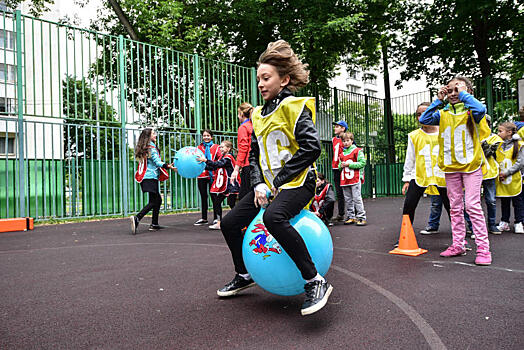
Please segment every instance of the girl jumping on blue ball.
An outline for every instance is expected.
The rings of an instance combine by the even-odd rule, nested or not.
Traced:
[[[263,218],[264,224],[269,232],[279,243],[296,265],[305,281],[305,299],[301,311],[302,316],[315,313],[325,306],[333,288],[317,271],[302,237],[291,225],[289,221],[301,211],[315,195],[316,174],[314,162],[322,152],[318,133],[315,126],[315,100],[310,97],[295,97],[292,92],[307,84],[309,73],[286,41],[271,42],[259,58],[257,72],[258,88],[265,102],[264,106],[255,108],[252,115],[253,131],[249,158],[251,169],[251,183],[252,189],[222,220],[221,229],[232,255],[236,274],[234,279],[216,292],[221,297],[230,297],[255,284],[245,267],[242,256],[243,228],[247,227],[259,212],[261,206],[267,205]],[[268,205],[267,194],[270,190],[274,198]]]

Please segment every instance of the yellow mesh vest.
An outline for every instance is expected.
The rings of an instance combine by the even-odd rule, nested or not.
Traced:
[[[516,196],[520,194],[522,190],[522,178],[520,170],[511,175],[501,182],[499,177],[496,178],[496,197],[512,197]],[[501,146],[498,147],[496,156],[500,166],[500,171],[503,172],[514,164],[516,162],[512,158],[513,151],[513,147],[512,147],[505,151],[503,151]],[[518,141],[519,149],[524,145],[524,142]]]
[[[486,174],[483,176],[483,180],[492,179],[498,177],[499,173],[499,165],[495,158],[490,156],[487,160],[486,164],[487,170]],[[502,142],[502,140],[498,135],[494,134],[492,135],[486,139],[486,142],[491,145],[498,142]]]
[[[522,140],[523,139],[524,141],[524,127],[521,127],[518,131],[518,133]]]
[[[316,119],[315,108],[315,100],[311,97],[295,97],[291,96],[284,99],[276,108],[273,112],[265,116],[261,115],[262,106],[256,107],[253,113],[252,118],[253,129],[256,136],[260,150],[259,164],[266,183],[271,189],[273,186],[273,181],[286,162],[289,161],[300,147],[295,139],[294,133],[295,125],[306,105],[312,113],[312,117],[314,124]],[[299,187],[303,185],[309,168],[306,168],[290,181],[282,186],[281,189],[289,189]]]
[[[467,126],[467,122],[468,118],[473,118],[466,109],[462,112],[455,114],[448,110],[440,110],[439,138],[439,155],[438,164],[441,170],[445,173],[461,172],[466,173],[474,172],[482,165],[486,163],[484,155],[481,146],[481,140],[486,139],[490,134],[490,130],[484,117],[479,124],[473,123],[475,127],[475,134],[470,136]],[[485,164],[482,168],[484,174],[487,170]]]
[[[427,187],[424,193],[430,195],[440,195],[436,186],[432,185],[428,186],[430,187]]]
[[[438,165],[438,156],[439,152],[438,137],[438,132],[432,135],[428,134],[421,129],[418,129],[413,131],[408,135],[413,143],[415,152],[415,181],[419,187],[427,187],[430,185],[436,185],[440,187],[444,187],[446,186],[444,174],[440,169]]]

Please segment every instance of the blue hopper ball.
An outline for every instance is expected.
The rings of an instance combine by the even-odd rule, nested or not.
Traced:
[[[262,219],[265,209],[261,210],[248,227],[245,234],[242,247],[243,259],[247,270],[258,285],[267,291],[275,294],[287,296],[303,294],[306,281],[302,278],[301,274],[295,264],[271,234],[267,230]],[[313,213],[307,210],[302,210],[299,214],[290,220],[291,225],[297,230],[303,239],[319,274],[323,276],[328,272],[333,256],[333,243],[329,230],[322,221]]]
[[[204,171],[205,167],[205,163],[197,161],[197,156],[204,157],[204,154],[196,147],[186,146],[177,151],[175,155],[174,161],[174,165],[177,169],[179,175],[185,178],[196,178]]]

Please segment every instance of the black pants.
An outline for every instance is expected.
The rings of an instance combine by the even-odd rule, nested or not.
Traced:
[[[158,225],[159,212],[162,201],[162,199],[160,193],[156,192],[148,192],[149,196],[149,201],[147,205],[136,215],[139,220],[141,220],[151,209],[152,211],[152,224],[154,225]]]
[[[303,278],[307,280],[316,276],[317,271],[305,244],[302,238],[289,222],[289,220],[298,214],[311,199],[314,195],[314,185],[306,182],[302,187],[296,189],[282,190],[269,205],[264,213],[263,220],[265,225],[268,230],[295,263],[297,267],[301,272]],[[247,273],[242,256],[242,250],[243,236],[242,229],[250,224],[261,208],[254,206],[254,191],[251,191],[240,200],[237,204],[223,219],[221,223],[221,229],[227,244],[231,252],[236,272],[242,274]]]
[[[340,185],[340,170],[338,169],[332,169],[335,187],[336,192],[336,196],[338,204],[338,215],[343,217],[345,214],[345,203],[343,191],[341,186]]]
[[[241,168],[240,177],[241,181],[239,194],[238,195],[238,199],[241,200],[248,192],[252,191],[250,180],[250,167],[249,165]]]
[[[235,207],[237,195],[235,194],[229,194],[229,196],[225,196],[227,195],[221,193],[217,194],[211,193],[211,197],[213,202],[214,218],[220,221],[221,221],[222,217],[222,204],[223,200],[227,197],[227,203],[230,207],[232,209]]]
[[[409,185],[404,202],[403,215],[408,214],[411,222],[413,225],[414,219],[415,211],[420,199],[423,195],[427,187],[421,187],[417,185],[414,179],[410,181]],[[442,203],[448,214],[448,219],[450,216],[450,204],[449,200],[447,196],[447,189],[442,187],[437,187],[437,188],[442,199]]]
[[[211,182],[209,178],[198,178],[197,181],[198,189],[200,194],[201,200],[201,216],[203,220],[207,220],[208,210],[208,197],[209,191],[211,184]]]
[[[323,214],[322,220],[327,223],[330,221],[333,215],[334,209],[334,202],[330,202],[332,203],[327,204],[324,211],[324,216]]]

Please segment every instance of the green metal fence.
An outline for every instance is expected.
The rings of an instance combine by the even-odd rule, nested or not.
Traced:
[[[255,69],[209,59],[165,48],[34,18],[20,13],[0,12],[0,32],[5,40],[0,40],[0,217],[32,216],[38,219],[125,215],[139,211],[147,200],[133,178],[135,167],[133,152],[141,128],[147,125],[158,128],[158,142],[164,160],[172,160],[175,150],[187,145],[197,145],[202,129],[213,129],[216,143],[228,139],[236,144],[237,106],[244,101],[259,105]],[[385,101],[379,98],[333,89],[316,96],[317,104],[317,124],[322,142],[323,152],[317,163],[318,169],[332,179],[331,165],[333,121],[344,119],[354,134],[356,143],[364,148],[367,160],[363,196],[383,196],[400,194],[402,166],[408,133],[417,127],[413,114],[418,103],[432,100],[430,91],[391,99],[391,115],[386,115]],[[196,182],[175,175],[161,185],[164,211],[196,210],[201,207]],[[495,117],[510,119],[517,112],[514,104],[515,89],[511,86],[504,87],[503,81],[489,81],[479,84],[479,94]]]

